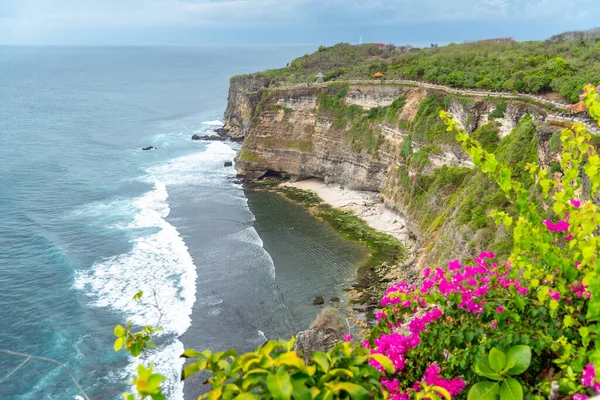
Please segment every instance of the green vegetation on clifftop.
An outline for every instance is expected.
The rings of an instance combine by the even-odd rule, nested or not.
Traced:
[[[314,75],[322,71],[328,80],[369,79],[377,71],[384,73],[386,79],[415,79],[460,88],[471,88],[534,93],[539,94],[554,92],[571,102],[576,102],[582,86],[588,82],[597,83],[600,78],[600,31],[577,34],[557,35],[545,41],[516,42],[509,40],[491,40],[420,49],[403,46],[369,44],[353,45],[342,43],[329,47],[321,47],[317,52],[294,59],[287,68],[266,71],[259,73],[276,83],[314,82]]]

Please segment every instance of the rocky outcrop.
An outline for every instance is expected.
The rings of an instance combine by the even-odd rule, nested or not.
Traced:
[[[490,100],[485,100],[475,101],[464,99],[454,99],[449,102],[448,111],[454,115],[456,120],[464,127],[467,132],[471,133],[481,126],[491,121],[490,115],[498,106],[498,104],[504,104],[506,108],[502,113],[502,117],[493,118],[493,122],[497,124],[499,128],[499,135],[502,137],[507,136],[516,126],[522,117],[529,113],[534,114],[541,113],[537,108],[526,103],[505,102]]]
[[[318,111],[317,100],[324,87],[299,87],[289,90],[274,90],[263,96],[259,108],[260,112],[245,129],[245,142],[235,165],[238,173],[253,178],[259,177],[271,171],[283,171],[293,179],[301,179],[311,177],[320,177],[326,182],[338,183],[352,189],[369,190],[378,191],[382,188],[388,168],[393,162],[392,152],[382,148],[375,154],[364,151],[356,151],[346,137],[348,132],[342,127],[335,126],[332,116]],[[407,88],[396,86],[387,87],[382,97],[378,86],[351,86],[347,96],[347,104],[354,104],[362,108],[368,108],[374,104],[386,106],[397,97],[407,92]],[[388,127],[386,135],[395,137],[390,139],[399,143],[406,134],[402,131]]]
[[[308,330],[299,332],[296,337],[295,349],[301,354],[307,362],[313,352],[317,351],[326,352],[332,348],[336,344],[343,341],[343,334],[339,331],[334,329],[320,328],[313,328]]]
[[[268,78],[258,74],[250,74],[248,75],[239,75],[231,78],[229,90],[227,107],[224,116],[225,120],[225,124],[224,128],[230,138],[240,140],[244,138],[250,129],[251,125],[251,121],[257,105],[261,98],[262,93],[261,89],[268,87],[270,82]]]

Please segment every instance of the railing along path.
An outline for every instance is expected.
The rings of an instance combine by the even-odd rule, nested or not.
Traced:
[[[357,80],[335,81],[308,83],[301,83],[276,87],[280,89],[287,89],[305,87],[327,87],[329,84],[337,82],[347,82],[353,84],[392,84],[414,86],[426,88],[464,96],[477,97],[486,97],[506,99],[525,100],[532,100],[543,105],[550,106],[557,110],[563,110],[568,113],[567,107],[569,104],[563,103],[531,94],[502,92],[468,89],[459,89],[441,85],[411,80],[404,80],[395,79],[391,80],[373,81],[375,80]],[[554,114],[550,114],[546,116],[546,120],[551,120],[569,122],[578,122],[583,124],[592,134],[600,134],[600,128],[592,122],[594,120],[579,117]]]

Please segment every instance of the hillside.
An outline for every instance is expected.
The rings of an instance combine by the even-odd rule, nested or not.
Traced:
[[[259,74],[272,82],[287,84],[314,81],[314,76],[320,72],[326,75],[325,80],[367,79],[379,70],[388,79],[414,79],[461,88],[473,88],[524,93],[543,94],[555,93],[570,102],[576,102],[583,85],[589,82],[597,84],[600,76],[600,29],[584,32],[569,32],[554,36],[544,41],[516,42],[510,39],[495,39],[419,49],[406,46],[375,44],[353,45],[342,43],[329,47],[320,47],[318,51],[295,59],[285,68],[265,71]]]

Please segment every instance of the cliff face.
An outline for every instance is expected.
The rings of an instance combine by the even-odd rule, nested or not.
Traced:
[[[328,182],[335,182],[353,189],[380,190],[383,186],[388,168],[395,160],[390,148],[382,148],[374,153],[353,150],[352,143],[347,140],[347,129],[334,121],[334,116],[327,112],[319,112],[317,100],[324,87],[298,87],[286,90],[275,90],[264,96],[260,107],[262,111],[254,117],[247,130],[242,151],[236,163],[238,173],[251,177],[259,177],[271,171],[281,172],[295,179],[318,177]],[[374,86],[353,86],[348,92],[346,99],[348,105],[354,104],[362,108],[368,108],[378,105],[388,105],[397,97],[406,93],[406,89],[401,87],[385,87],[384,92]],[[391,141],[399,143],[406,134],[398,130],[386,129],[385,135]]]
[[[420,238],[422,248],[421,263],[431,263],[460,256],[469,257],[488,246],[501,248],[512,245],[503,242],[504,233],[496,227],[491,227],[486,207],[504,206],[497,193],[486,192],[485,187],[494,185],[473,169],[468,157],[454,141],[453,134],[446,133],[438,115],[440,109],[445,108],[470,132],[492,147],[515,146],[502,152],[522,151],[522,157],[529,157],[534,153],[547,162],[553,158],[537,143],[548,140],[553,129],[541,128],[530,118],[522,118],[529,113],[536,114],[540,111],[527,104],[495,102],[491,100],[453,98],[418,87],[377,84],[321,84],[279,88],[259,89],[265,82],[261,77],[244,76],[232,79],[225,121],[231,136],[237,138],[244,137],[243,147],[236,161],[236,172],[252,179],[267,175],[279,175],[295,179],[314,177],[349,188],[382,192],[386,204],[406,215],[414,233]],[[524,133],[510,134],[520,129]]]
[[[230,137],[235,140],[241,140],[248,134],[251,124],[251,117],[261,96],[261,89],[266,88],[269,83],[268,79],[257,74],[250,75],[241,75],[232,77],[230,81],[230,86],[228,94],[228,101],[226,110],[224,116],[225,124],[224,128],[227,129]]]

